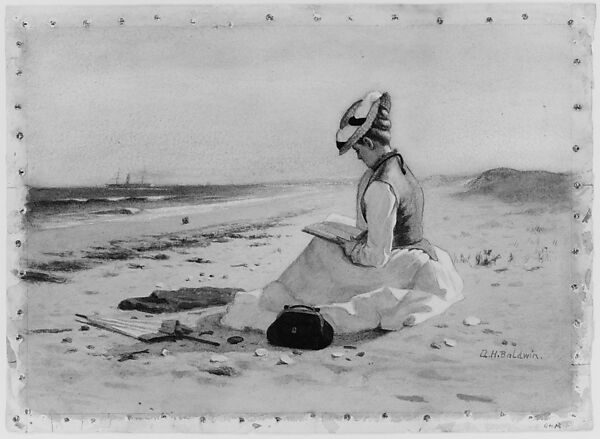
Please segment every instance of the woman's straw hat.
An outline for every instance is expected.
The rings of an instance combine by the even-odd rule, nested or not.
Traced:
[[[358,140],[368,132],[377,116],[380,106],[389,112],[391,108],[391,99],[388,93],[377,91],[371,91],[362,99],[354,103],[345,113],[340,122],[340,127],[336,135],[336,142],[339,153],[341,155],[348,151]]]

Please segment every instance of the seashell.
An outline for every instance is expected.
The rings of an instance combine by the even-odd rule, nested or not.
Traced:
[[[343,356],[344,354],[340,352],[332,352],[331,355],[333,358],[339,358]]]
[[[478,318],[473,316],[468,316],[463,320],[463,324],[467,326],[476,326],[480,324],[481,322],[482,321]]]
[[[226,356],[219,354],[215,354],[210,357],[210,362],[215,363],[225,362],[229,360],[228,359]]]
[[[441,349],[441,345],[435,342],[432,342],[430,346],[431,348],[436,349]]]
[[[444,344],[447,346],[451,347],[455,347],[457,344],[457,342],[455,340],[451,339],[444,339]]]
[[[290,365],[295,363],[295,361],[285,354],[282,354],[279,359],[279,362],[276,364],[285,365]]]
[[[165,348],[164,347],[161,351],[161,356],[167,356],[171,354],[169,350]]]
[[[263,348],[260,348],[256,349],[254,355],[260,357],[264,357],[268,356],[268,350]]]
[[[365,354],[365,352],[363,351],[359,352],[356,354],[356,356],[361,357],[363,357]]]

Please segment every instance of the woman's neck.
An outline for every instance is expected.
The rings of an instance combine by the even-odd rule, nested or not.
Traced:
[[[380,166],[388,159],[393,156],[400,153],[396,152],[398,151],[393,150],[389,147],[387,147],[373,164],[373,165],[369,167],[373,170],[375,170]]]

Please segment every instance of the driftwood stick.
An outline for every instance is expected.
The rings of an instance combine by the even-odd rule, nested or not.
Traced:
[[[135,355],[145,353],[149,353],[149,349],[146,349],[137,351],[132,352],[122,353],[117,361],[121,362],[129,360],[135,359]]]
[[[181,335],[182,338],[191,340],[207,344],[214,346],[220,346],[220,343],[214,341],[203,339],[192,335],[184,334],[186,335]]]

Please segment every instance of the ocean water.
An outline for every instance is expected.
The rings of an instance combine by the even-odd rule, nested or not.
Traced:
[[[224,204],[241,203],[268,198],[276,198],[310,190],[314,185],[302,183],[298,184],[215,185],[191,186],[156,186],[144,188],[73,187],[67,188],[30,188],[28,194],[26,220],[27,224],[35,228],[44,228],[67,227],[73,225],[109,221],[134,215],[154,216],[177,213],[184,215],[188,212],[206,211]]]

